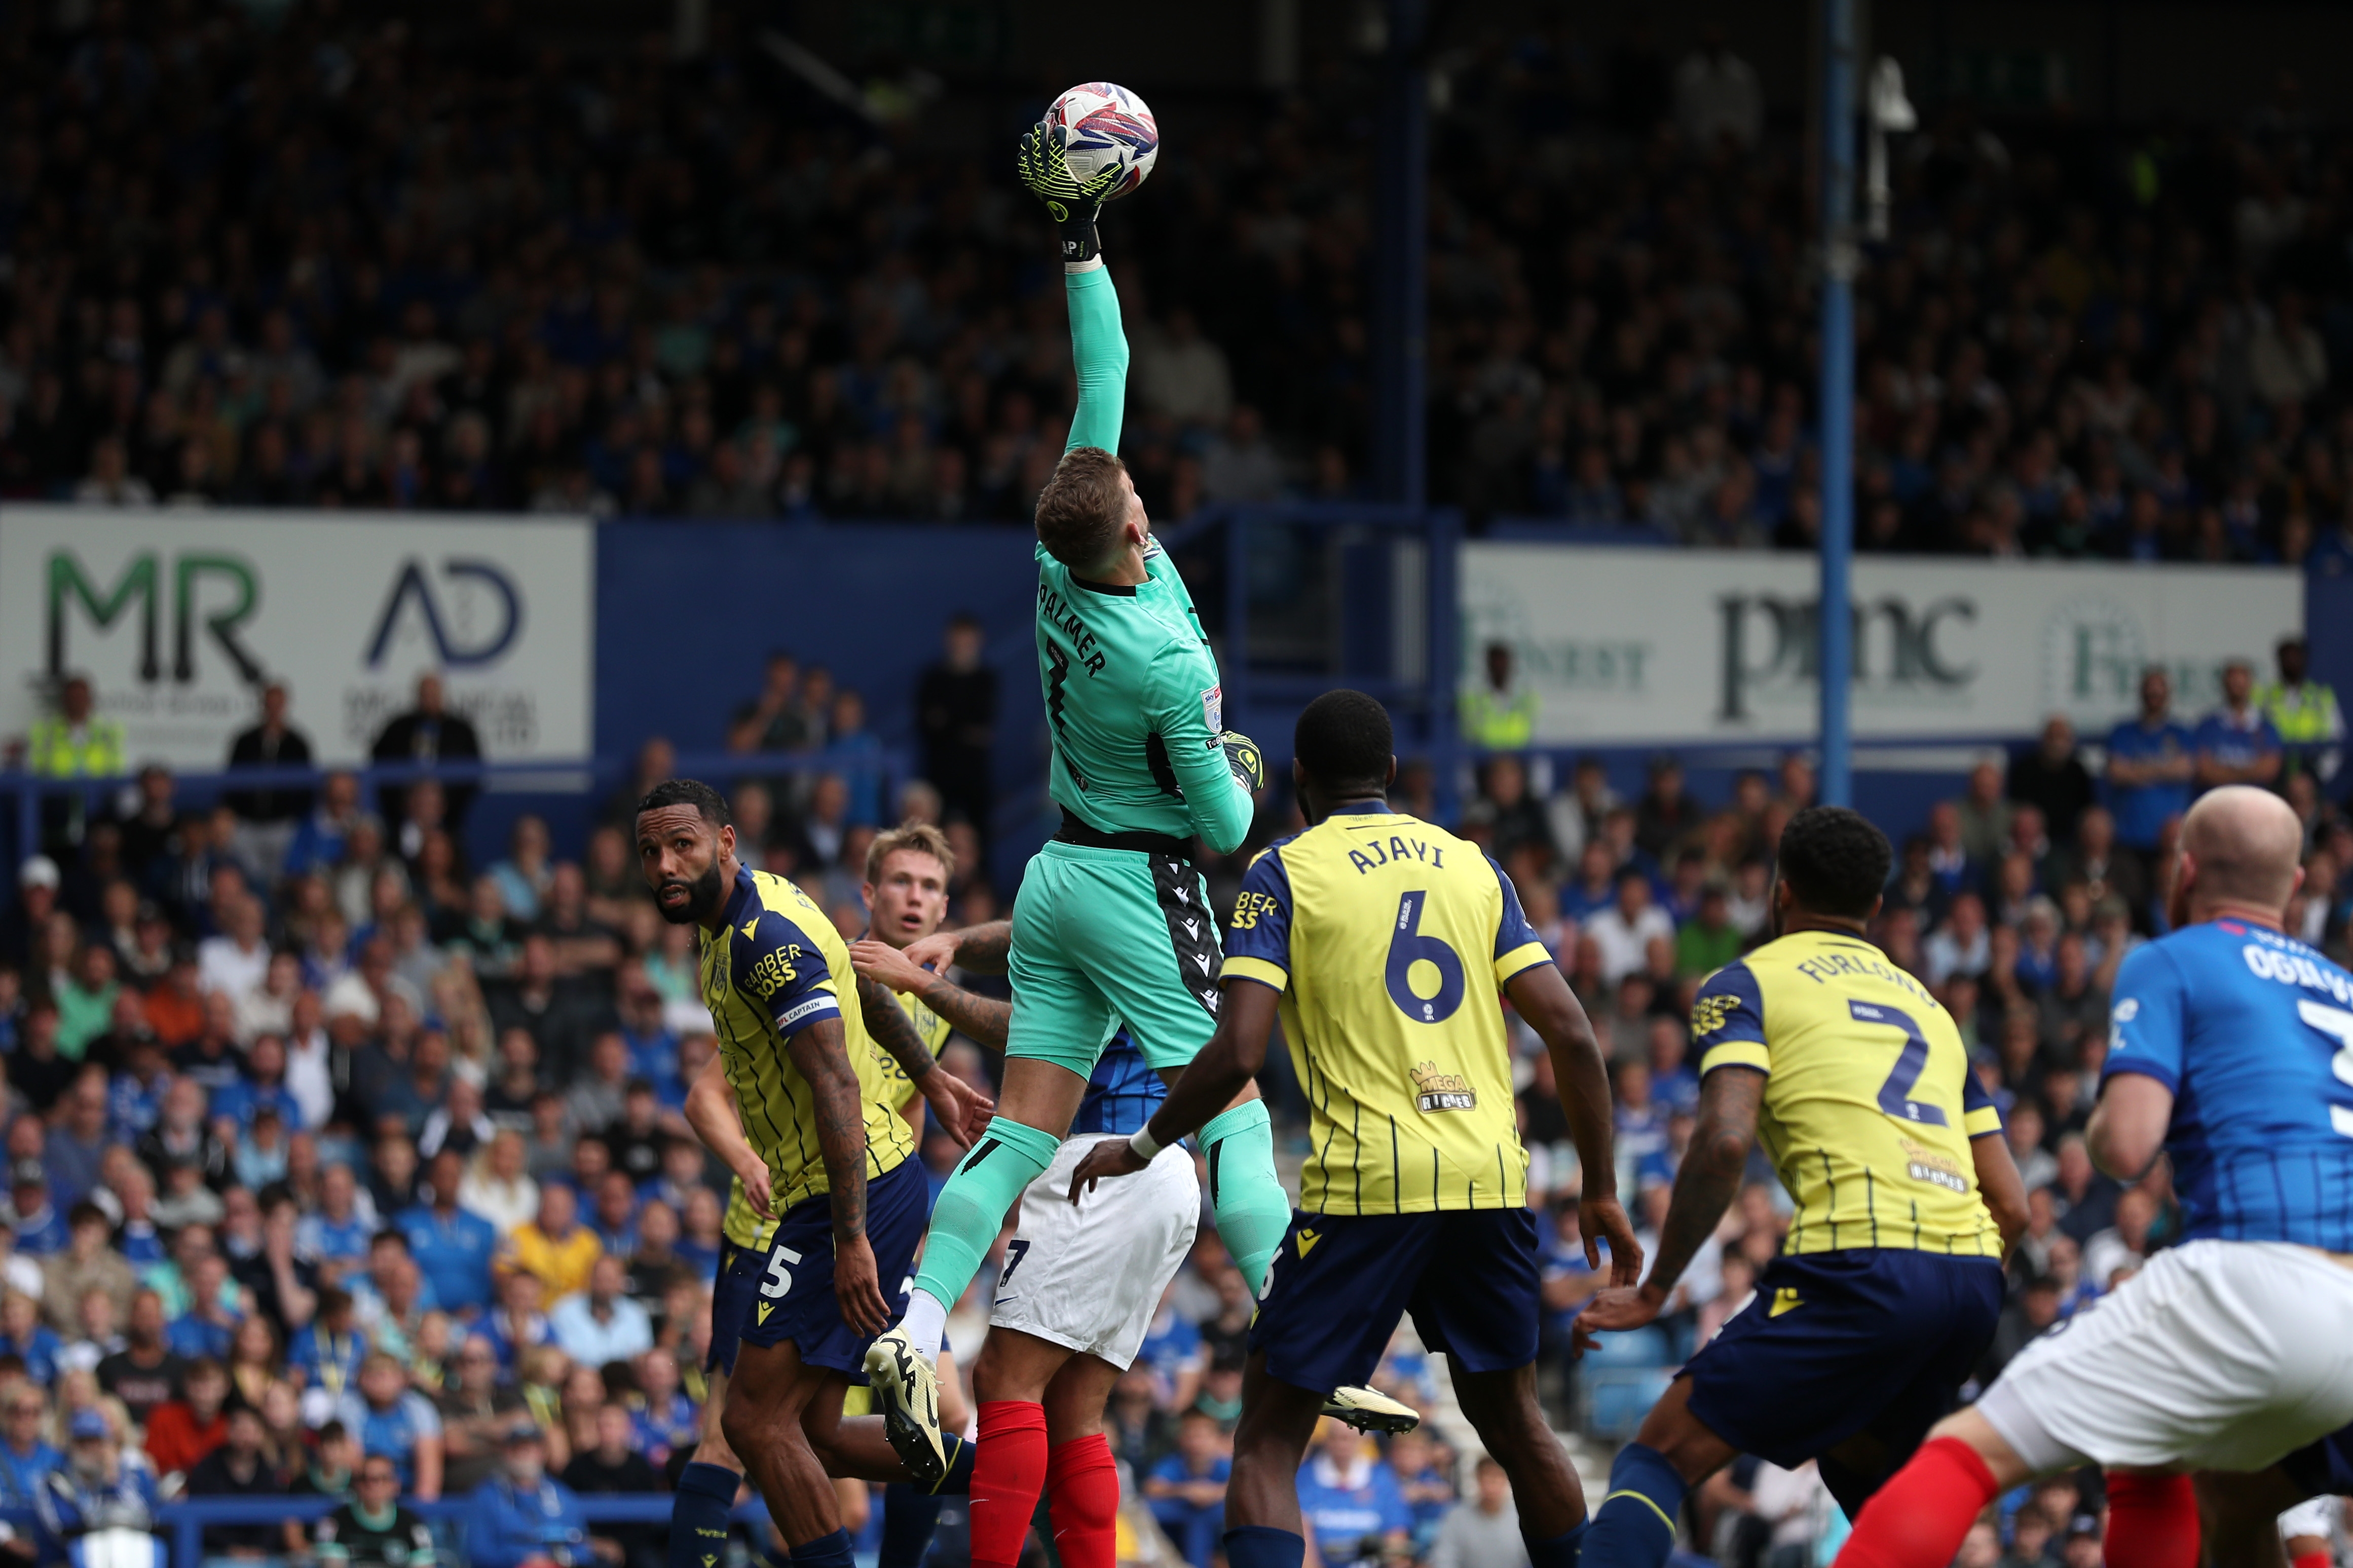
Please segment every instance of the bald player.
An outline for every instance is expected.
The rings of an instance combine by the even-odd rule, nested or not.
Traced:
[[[2173,931],[2128,956],[2116,981],[2105,1074],[2086,1138],[2094,1161],[2121,1181],[2139,1181],[2161,1152],[2169,1157],[2183,1221],[2181,1244],[2160,1252],[2114,1293],[2021,1352],[1978,1404],[1941,1422],[1913,1460],[1874,1496],[1837,1560],[1840,1568],[1945,1568],[1985,1504],[2024,1480],[2094,1463],[2108,1470],[2107,1563],[2144,1568],[2194,1568],[2200,1549],[2192,1470],[2224,1492],[2353,1421],[2353,975],[2281,931],[2285,906],[2302,881],[2300,823],[2285,803],[2258,787],[2228,785],[2203,795],[2185,818],[2170,900]]]

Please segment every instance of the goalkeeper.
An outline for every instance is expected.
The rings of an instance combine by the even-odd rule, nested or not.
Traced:
[[[1095,221],[1114,170],[1082,185],[1067,167],[1058,135],[1041,123],[1024,137],[1018,173],[1059,225],[1080,399],[1066,450],[1037,503],[1037,650],[1051,740],[1050,794],[1061,809],[1061,828],[1029,864],[1015,908],[1008,967],[1013,994],[1003,1088],[995,1119],[938,1196],[903,1322],[874,1342],[866,1359],[881,1410],[905,1464],[925,1480],[942,1466],[932,1369],[950,1305],[961,1297],[1022,1191],[1050,1165],[1081,1101],[1099,1054],[1123,1021],[1149,1066],[1172,1082],[1215,1031],[1220,949],[1203,879],[1190,861],[1195,836],[1223,855],[1243,842],[1264,767],[1251,742],[1223,731],[1219,675],[1184,583],[1157,542],[1117,451],[1128,357],[1115,291],[1100,253]],[[1289,1201],[1275,1173],[1268,1115],[1253,1087],[1197,1135],[1208,1161],[1214,1223],[1255,1296],[1290,1221]],[[950,950],[925,942],[908,956],[934,962]]]

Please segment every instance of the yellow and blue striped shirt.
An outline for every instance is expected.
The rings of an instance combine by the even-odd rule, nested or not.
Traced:
[[[1691,1029],[1702,1075],[1730,1065],[1767,1073],[1758,1135],[1797,1207],[1783,1250],[1800,1255],[1863,1247],[1913,1249],[2000,1258],[2002,1238],[1978,1190],[1970,1140],[2000,1133],[2000,1114],[1969,1068],[1968,1053],[1950,1016],[1921,984],[1860,937],[1810,930],[1782,936],[1709,976],[1697,990]]]
[[[1279,990],[1284,1036],[1311,1106],[1313,1151],[1303,1171],[1301,1208],[1312,1213],[1349,1215],[1515,1207],[1525,1205],[1527,1156],[1517,1136],[1511,1055],[1497,990],[1516,973],[1551,958],[1525,917],[1514,889],[1478,846],[1371,801],[1352,805],[1262,853],[1247,874],[1228,937],[1221,977],[1249,979]]]
[[[869,1180],[892,1170],[912,1152],[915,1142],[883,1069],[889,1061],[869,1035],[857,1005],[842,1006],[839,986],[853,984],[847,945],[814,901],[786,878],[739,868],[721,933],[700,932],[702,994],[713,1017],[727,1079],[735,1094],[746,1138],[769,1166],[776,1213],[829,1190],[816,1127],[813,1090],[791,1060],[786,1044],[794,1035],[828,1017],[842,1021],[847,1055],[860,1084]],[[731,1239],[750,1212],[738,1191],[730,1205]]]

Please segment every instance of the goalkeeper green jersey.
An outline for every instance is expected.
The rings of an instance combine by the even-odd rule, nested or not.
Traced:
[[[1132,586],[1089,582],[1038,547],[1037,641],[1040,679],[1052,743],[1050,795],[1073,816],[1103,834],[1143,832],[1184,838],[1198,834],[1220,855],[1240,845],[1252,817],[1252,795],[1230,771],[1219,737],[1224,727],[1219,674],[1189,595],[1172,561],[1155,541],[1145,556],[1149,581]],[[1111,278],[1099,262],[1086,270],[1065,274],[1081,399],[1068,442],[1117,452],[1128,354]]]

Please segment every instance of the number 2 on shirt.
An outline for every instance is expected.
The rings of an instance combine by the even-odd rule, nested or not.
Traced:
[[[1877,1103],[1883,1112],[1901,1121],[1940,1127],[1950,1125],[1946,1111],[1935,1104],[1909,1098],[1926,1068],[1930,1047],[1914,1019],[1904,1012],[1892,1006],[1850,999],[1850,1016],[1855,1022],[1883,1024],[1902,1030],[1906,1040],[1894,1066],[1877,1093]]]

